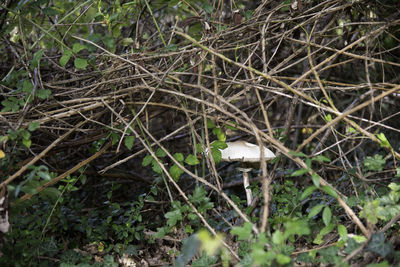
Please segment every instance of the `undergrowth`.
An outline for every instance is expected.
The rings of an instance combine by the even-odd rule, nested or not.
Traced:
[[[0,115],[0,166],[1,188],[6,188],[10,207],[1,199],[0,230],[4,229],[8,218],[11,226],[1,238],[0,266],[213,266],[293,266],[297,265],[370,266],[388,266],[399,264],[400,173],[399,102],[399,26],[397,1],[244,1],[208,1],[204,0],[170,1],[61,1],[55,0],[9,1],[0,4],[0,61],[1,110]],[[247,203],[241,172],[242,162],[222,162],[221,151],[237,140],[265,145],[277,155],[276,159],[254,166],[248,173],[254,201]]]

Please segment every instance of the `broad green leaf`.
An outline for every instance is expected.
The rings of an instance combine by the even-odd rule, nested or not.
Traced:
[[[134,42],[132,38],[124,38],[120,41],[121,45],[125,46],[129,46],[130,45]]]
[[[338,231],[340,238],[346,242],[348,238],[348,234],[347,230],[345,226],[341,224],[339,224],[338,227]]]
[[[276,230],[272,235],[272,242],[277,245],[281,245],[284,244],[285,240],[285,238],[283,234],[280,230]]]
[[[225,125],[226,128],[234,131],[238,130],[237,125],[237,123],[235,122],[227,122]]]
[[[309,170],[307,169],[302,168],[302,169],[297,170],[292,173],[291,175],[292,177],[296,176],[300,176],[306,173],[308,173]]]
[[[332,215],[332,214],[331,210],[328,205],[327,207],[325,207],[322,214],[322,218],[325,225],[327,226],[329,225],[331,221]]]
[[[124,140],[124,143],[126,147],[130,150],[132,149],[135,139],[135,137],[133,136],[126,136]]]
[[[162,169],[159,163],[155,160],[153,160],[152,163],[152,170],[158,174],[161,174],[163,170]]]
[[[299,236],[306,235],[310,234],[310,229],[306,220],[294,219],[290,220],[289,220],[284,223],[285,233],[284,231],[285,238],[289,238],[291,236],[295,235]]]
[[[221,163],[222,154],[220,150],[216,148],[211,148],[212,156],[215,163],[218,164],[220,161]]]
[[[291,259],[289,256],[285,255],[280,253],[280,254],[277,255],[276,259],[278,263],[282,266],[287,264],[290,263]]]
[[[315,174],[317,173],[312,173],[312,179],[313,183],[315,186],[315,187],[319,188],[320,186],[320,179],[319,175]]]
[[[213,12],[214,8],[208,1],[204,1],[203,4],[203,9],[207,14],[211,14]]]
[[[87,49],[87,46],[79,43],[74,43],[73,46],[73,52],[76,53],[77,53],[84,49]]]
[[[61,195],[61,192],[56,188],[52,187],[48,187],[46,188],[40,192],[40,196],[43,198],[47,198],[52,200],[54,201],[58,199]]]
[[[327,114],[325,117],[325,120],[328,122],[332,121],[332,117],[331,114]]]
[[[305,159],[305,163],[307,167],[307,169],[311,169],[312,160],[310,158],[306,158],[308,159]]]
[[[317,188],[316,186],[310,186],[306,188],[302,194],[300,198],[301,201],[305,199],[314,192]]]
[[[192,154],[190,154],[186,157],[185,162],[186,163],[191,166],[196,165],[200,163],[196,156]]]
[[[47,172],[46,172],[41,171],[37,172],[38,176],[45,180],[51,180],[51,177],[49,173]]]
[[[87,67],[87,63],[88,64],[86,59],[80,58],[75,58],[74,62],[74,66],[78,69],[84,69]]]
[[[28,127],[28,130],[32,132],[33,131],[35,131],[38,127],[39,129],[40,123],[36,121],[35,121],[31,123],[30,123]]]
[[[147,166],[152,162],[153,158],[150,154],[149,154],[145,156],[142,162],[142,166],[145,167]]]
[[[322,155],[318,155],[318,156],[312,158],[313,161],[324,162],[331,162],[331,160],[329,158]]]
[[[41,59],[43,55],[44,50],[42,48],[41,50],[37,51],[34,55],[31,62],[30,68],[33,69],[37,67],[39,62]]]
[[[320,188],[328,194],[335,198],[339,197],[338,196],[335,190],[330,186],[323,186]]]
[[[211,236],[207,230],[203,229],[198,232],[197,236],[201,243],[201,249],[207,253],[207,255],[212,255],[216,254],[223,243],[222,242],[224,238],[223,234],[219,233],[214,237]]]
[[[184,155],[181,153],[175,153],[173,156],[177,161],[182,162],[184,159]]]
[[[214,141],[209,145],[213,148],[223,149],[227,148],[227,145],[225,141]]]
[[[290,151],[289,154],[295,157],[307,157],[307,155],[301,152]]]
[[[162,158],[166,156],[167,155],[165,151],[163,149],[159,148],[158,148],[156,152],[156,156],[160,158]]]
[[[29,131],[23,130],[22,132],[21,130],[21,135],[23,139],[30,139],[31,135]]]
[[[27,147],[28,148],[30,148],[31,144],[31,140],[29,139],[23,139],[22,141],[23,145]]]
[[[216,127],[216,126],[211,119],[207,118],[207,128],[212,129]]]
[[[65,54],[60,58],[59,62],[62,67],[65,67],[69,60],[70,60],[71,56],[70,54]]]
[[[238,236],[238,240],[246,240],[251,237],[252,233],[252,229],[253,225],[249,222],[245,222],[243,226],[235,226],[231,229],[230,233],[233,235],[237,235]]]
[[[36,94],[35,94],[38,98],[43,99],[47,99],[51,94],[51,90],[47,89],[41,89],[37,90]]]
[[[384,133],[379,133],[377,136],[380,141],[381,141],[380,143],[381,147],[391,148],[391,146],[389,142]]]
[[[178,181],[180,177],[184,172],[178,165],[174,164],[174,166],[173,164],[169,170],[169,172],[171,176],[176,182]]]
[[[24,79],[22,86],[22,90],[27,93],[31,93],[33,89],[33,85],[30,81],[26,79],[25,81]]]
[[[167,220],[167,225],[171,227],[176,225],[177,222],[182,220],[182,214],[180,210],[178,209],[174,209],[173,211],[167,212],[164,216]]]
[[[314,206],[310,211],[308,215],[309,220],[310,219],[312,218],[321,212],[321,211],[324,207],[326,205],[322,204],[321,204]]]
[[[390,253],[394,250],[393,249],[390,243],[385,240],[385,236],[383,232],[379,232],[379,233],[372,234],[371,239],[368,245],[368,249],[373,252],[378,254],[382,257],[384,258]]]

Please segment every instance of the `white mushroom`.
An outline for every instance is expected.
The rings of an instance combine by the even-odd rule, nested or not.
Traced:
[[[227,148],[221,150],[221,160],[231,162],[235,161],[246,162],[261,162],[261,151],[259,146],[243,141],[236,141],[234,142],[227,142]],[[243,176],[243,182],[246,194],[247,202],[248,207],[252,201],[252,193],[250,188],[249,190],[249,179],[248,172],[251,171],[251,168],[238,168],[238,170],[242,172]],[[269,148],[264,147],[264,159],[267,161],[272,159],[276,157],[274,153],[268,149]]]

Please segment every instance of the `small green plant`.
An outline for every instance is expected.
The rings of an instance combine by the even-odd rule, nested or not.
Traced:
[[[273,232],[271,236],[267,236],[266,234],[262,234],[254,235],[252,232],[252,224],[246,222],[242,227],[232,227],[231,234],[236,235],[240,243],[240,255],[246,263],[245,266],[250,266],[254,264],[261,266],[270,266],[274,264],[284,265],[289,264],[292,260],[290,256],[294,249],[294,246],[290,244],[297,239],[305,235],[309,235],[311,232],[307,222],[303,220],[294,219],[296,220],[289,220],[284,223],[284,230],[282,231],[278,229]]]

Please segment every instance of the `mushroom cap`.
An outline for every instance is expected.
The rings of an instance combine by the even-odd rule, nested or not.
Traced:
[[[234,161],[249,162],[260,162],[261,156],[260,147],[257,145],[243,141],[236,141],[234,142],[227,142],[227,148],[221,150],[221,159],[224,161],[230,161],[230,162]],[[270,160],[276,157],[274,153],[264,146],[264,157],[266,161]]]

